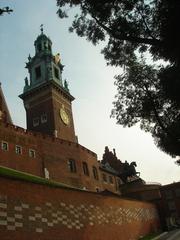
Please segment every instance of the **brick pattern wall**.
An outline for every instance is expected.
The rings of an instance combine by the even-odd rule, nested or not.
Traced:
[[[66,239],[77,240],[110,240],[135,240],[151,231],[157,230],[159,221],[156,209],[152,204],[135,201],[124,200],[114,197],[104,196],[94,193],[84,192],[60,188],[52,188],[35,184],[0,178],[1,183],[0,188],[0,231],[2,240],[37,239],[41,239],[62,240]]]

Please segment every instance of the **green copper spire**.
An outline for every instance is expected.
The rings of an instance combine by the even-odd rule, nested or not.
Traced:
[[[26,76],[25,82],[24,93],[31,91],[33,89],[38,87],[47,82],[53,82],[61,87],[63,87],[62,80],[62,75],[63,67],[64,67],[61,63],[60,54],[53,55],[52,50],[52,43],[49,37],[47,37],[44,33],[43,24],[41,24],[40,27],[40,33],[36,39],[34,43],[35,49],[35,53],[34,57],[28,56],[28,62],[26,63],[26,67],[28,70],[30,75],[29,80]]]

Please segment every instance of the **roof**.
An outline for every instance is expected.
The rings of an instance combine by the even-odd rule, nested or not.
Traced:
[[[35,44],[40,41],[43,40],[47,40],[51,43],[52,43],[49,37],[48,37],[43,33],[42,33],[39,35],[38,36],[34,43]]]
[[[180,188],[180,182],[175,182],[171,183],[164,185],[161,186],[161,189],[170,188],[176,188],[176,187]]]
[[[109,164],[110,163],[106,163],[104,164],[100,163],[99,168],[103,171],[105,171],[114,175],[118,175],[118,172],[112,168]]]

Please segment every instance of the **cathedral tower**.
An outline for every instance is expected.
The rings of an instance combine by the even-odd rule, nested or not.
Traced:
[[[31,57],[29,54],[28,61],[25,65],[29,72],[29,80],[26,76],[24,90],[20,97],[23,100],[26,111],[27,129],[44,133],[55,136],[56,137],[74,142],[76,141],[72,111],[71,103],[75,98],[70,94],[67,83],[66,81],[62,82],[62,77],[63,65],[61,64],[60,55],[58,54],[54,56],[52,53],[52,43],[50,39],[43,33],[43,29],[41,25],[41,34],[37,38],[34,43],[35,47],[35,56]]]

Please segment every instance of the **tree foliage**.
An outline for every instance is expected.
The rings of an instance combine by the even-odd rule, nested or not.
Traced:
[[[68,17],[67,14],[70,8],[77,7],[77,13],[74,17],[70,31],[75,31],[78,36],[85,37],[95,45],[102,41],[106,44],[102,52],[108,64],[111,65],[123,67],[124,73],[115,77],[115,84],[117,87],[117,94],[115,98],[112,114],[116,119],[118,124],[130,127],[140,122],[141,128],[151,133],[157,146],[167,153],[173,156],[180,155],[180,88],[180,36],[179,31],[180,13],[180,0],[101,0],[97,1],[87,0],[57,0],[58,11],[57,12],[60,18]],[[163,65],[158,64],[157,60],[163,60]]]
[[[0,8],[0,16],[1,16],[5,13],[9,13],[14,11],[8,7],[3,7],[5,8]]]

